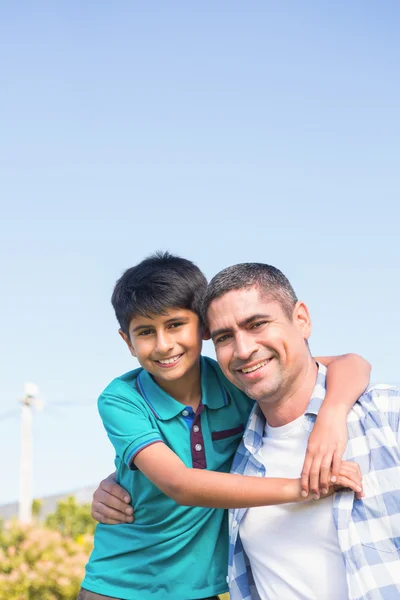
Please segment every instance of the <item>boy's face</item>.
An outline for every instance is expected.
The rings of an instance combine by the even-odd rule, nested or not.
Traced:
[[[202,333],[198,316],[190,310],[175,308],[167,308],[165,314],[153,314],[149,316],[137,316],[132,319],[129,328],[129,337],[120,330],[121,335],[127,344],[132,355],[137,358],[141,366],[153,376],[157,383],[162,385],[162,381],[177,381],[192,369],[197,367],[202,345]]]

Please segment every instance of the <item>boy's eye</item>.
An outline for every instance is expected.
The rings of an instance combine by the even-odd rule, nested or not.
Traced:
[[[146,336],[151,334],[152,332],[152,330],[150,329],[146,330],[144,330],[140,331],[139,336]]]
[[[176,322],[171,324],[170,324],[169,328],[173,328],[174,329],[179,327],[185,324],[182,322]]]

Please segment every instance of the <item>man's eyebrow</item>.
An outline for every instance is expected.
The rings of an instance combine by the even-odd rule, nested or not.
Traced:
[[[242,321],[237,324],[241,328],[245,327],[251,323],[257,320],[261,319],[265,319],[270,320],[272,317],[268,314],[258,313],[248,317]],[[210,332],[211,339],[219,335],[231,332],[231,328],[222,328]]]

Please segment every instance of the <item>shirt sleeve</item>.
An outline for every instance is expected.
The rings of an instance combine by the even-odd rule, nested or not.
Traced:
[[[136,469],[133,462],[138,453],[151,444],[163,441],[159,430],[143,404],[140,394],[127,386],[122,385],[115,390],[105,390],[98,400],[98,409],[108,436],[114,448],[116,453],[129,468]]]

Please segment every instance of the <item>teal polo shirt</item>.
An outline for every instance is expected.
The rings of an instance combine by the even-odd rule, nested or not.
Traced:
[[[117,481],[131,494],[135,515],[135,523],[110,526],[101,524],[97,526],[94,538],[94,548],[86,568],[86,575],[81,586],[90,591],[124,600],[191,600],[208,597],[227,591],[226,577],[228,560],[228,532],[226,511],[212,508],[180,506],[162,492],[133,465],[134,457],[146,447],[161,440],[168,445],[188,467],[225,472],[229,472],[232,460],[242,436],[253,402],[224,377],[217,363],[209,358],[200,358],[202,399],[189,429],[187,422],[187,408],[163,391],[143,368],[134,370],[112,381],[99,398],[99,411],[110,440],[115,448],[116,456]]]

